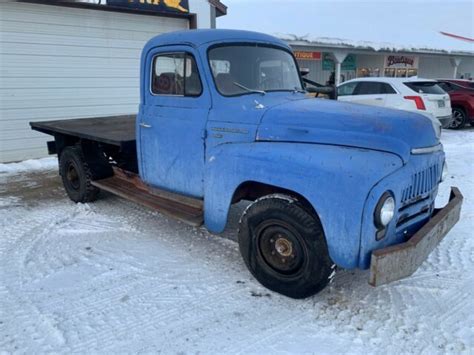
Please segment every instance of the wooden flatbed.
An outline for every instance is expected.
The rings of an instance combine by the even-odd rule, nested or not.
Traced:
[[[114,116],[60,120],[36,122],[29,122],[32,129],[54,136],[57,142],[59,136],[68,136],[100,143],[118,148],[119,152],[114,158],[115,164],[112,175],[91,181],[92,185],[98,188],[112,193],[124,198],[154,209],[194,226],[203,225],[203,200],[185,196],[146,185],[140,178],[137,173],[135,125],[136,115],[124,115],[122,116]],[[118,160],[128,169],[119,168]],[[108,149],[109,153],[116,149]]]
[[[123,115],[119,116],[113,116],[60,120],[36,122],[30,122],[30,126],[35,130],[51,135],[62,134],[98,142],[117,146],[123,149],[127,149],[136,144],[135,125],[136,115]]]

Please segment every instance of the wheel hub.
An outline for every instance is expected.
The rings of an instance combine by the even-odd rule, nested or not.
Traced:
[[[453,113],[453,119],[450,126],[452,128],[456,128],[462,124],[463,120],[463,116],[462,112],[458,111],[459,110],[454,110]]]
[[[293,275],[299,272],[305,260],[306,255],[301,240],[301,236],[289,225],[282,221],[278,221],[272,220],[260,225],[256,233],[257,237],[259,253],[265,263],[274,270],[281,274],[288,275]]]
[[[77,190],[79,187],[79,177],[77,171],[74,166],[73,164],[69,164],[68,168],[67,169],[66,177],[68,181],[73,188]]]
[[[280,237],[275,242],[275,249],[280,255],[284,257],[290,257],[293,251],[292,243],[288,240],[284,238]]]

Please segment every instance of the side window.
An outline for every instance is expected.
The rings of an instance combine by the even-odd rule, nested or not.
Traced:
[[[354,95],[354,91],[358,83],[359,82],[351,82],[342,85],[338,87],[337,92],[338,92],[338,96],[345,96]]]
[[[202,86],[199,74],[195,60],[193,56],[187,53],[169,53],[156,56],[153,62],[152,85],[152,93],[158,95],[199,96],[202,92]]]
[[[377,82],[360,82],[358,86],[357,85],[356,95],[370,95],[383,94],[385,93],[383,85],[383,83]]]
[[[397,93],[391,85],[387,83],[382,83],[383,89],[383,93],[388,94],[395,94]]]

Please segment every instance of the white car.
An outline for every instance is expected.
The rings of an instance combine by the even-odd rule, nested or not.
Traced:
[[[378,77],[368,77],[366,78],[359,78],[347,81],[339,85],[337,89],[338,100],[343,101],[384,107],[417,112],[422,114],[429,115],[439,120],[443,128],[449,127],[452,119],[450,96],[433,80],[425,79]]]

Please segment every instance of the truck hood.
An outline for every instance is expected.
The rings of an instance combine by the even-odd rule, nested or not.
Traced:
[[[272,141],[326,144],[346,146],[390,152],[398,155],[406,162],[409,158],[412,149],[435,146],[439,141],[430,119],[422,115],[405,111],[374,107],[365,105],[351,104],[327,100],[309,98],[300,100],[292,101],[270,107],[264,112],[257,134],[257,141]]]

